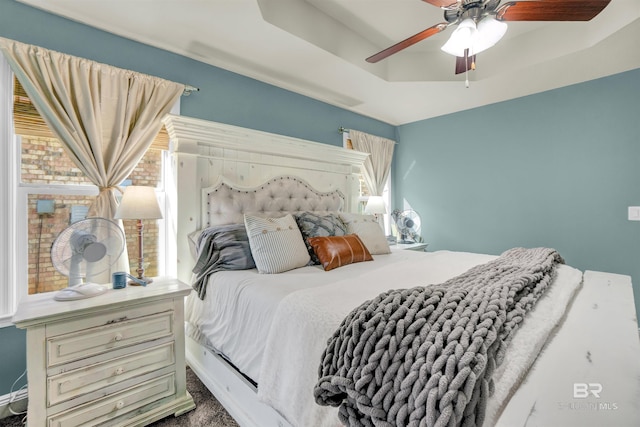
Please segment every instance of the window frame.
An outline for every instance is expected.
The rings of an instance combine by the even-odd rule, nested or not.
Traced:
[[[21,148],[22,138],[13,131],[13,102],[14,88],[13,81],[14,75],[4,57],[0,53],[0,200],[7,201],[0,208],[0,247],[2,255],[0,259],[0,328],[12,326],[12,317],[20,300],[28,295],[28,217],[28,198],[30,194],[65,195],[98,195],[98,186],[90,184],[41,184],[23,183],[21,177]],[[160,184],[155,190],[164,219],[158,224],[158,276],[175,275],[177,268],[175,258],[167,256],[175,252],[175,235],[172,240],[172,226],[169,215],[170,209],[168,202],[172,197],[167,194],[167,178],[173,175],[167,151],[163,150]],[[180,114],[180,98],[171,110],[171,114]]]
[[[16,144],[13,129],[13,74],[4,56],[0,55],[0,199],[6,203],[0,203],[0,270],[0,328],[12,325],[11,318],[17,306],[18,296],[16,292],[17,288],[16,265],[17,254],[16,250],[16,230],[15,223],[17,215],[15,211],[16,201],[16,174],[15,150]]]

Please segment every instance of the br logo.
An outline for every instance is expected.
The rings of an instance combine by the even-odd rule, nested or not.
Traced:
[[[600,394],[603,388],[600,383],[573,383],[573,398],[580,399],[587,398],[591,395],[596,398],[600,398]]]

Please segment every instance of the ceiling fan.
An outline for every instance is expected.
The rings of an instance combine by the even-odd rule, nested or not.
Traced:
[[[501,0],[422,0],[444,10],[445,21],[432,26],[367,58],[366,62],[375,63],[388,57],[425,39],[441,32],[450,26],[458,25],[441,50],[456,56],[455,74],[459,74],[475,69],[475,55],[496,44],[506,32],[507,24],[503,21],[588,21],[595,17],[609,4],[611,0],[538,0],[508,1],[501,4]]]

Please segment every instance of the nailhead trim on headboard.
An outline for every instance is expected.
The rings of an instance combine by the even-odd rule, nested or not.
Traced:
[[[281,176],[272,179],[258,187],[250,189],[242,188],[235,188],[230,184],[222,182],[215,187],[205,189],[203,198],[206,202],[205,217],[206,221],[205,226],[235,223],[243,223],[243,214],[248,213],[265,217],[280,217],[290,213],[296,213],[308,211],[321,214],[330,212],[343,211],[345,203],[345,197],[338,189],[331,192],[320,192],[316,190],[300,178],[291,176]]]

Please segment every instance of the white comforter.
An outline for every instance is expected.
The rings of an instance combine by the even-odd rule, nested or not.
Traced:
[[[426,253],[400,251],[387,255],[376,256],[374,261],[349,265],[326,273],[319,267],[307,267],[276,275],[260,275],[254,270],[215,273],[210,280],[205,301],[192,294],[187,301],[187,334],[222,353],[247,375],[257,381],[259,398],[280,412],[294,426],[338,426],[337,409],[317,406],[312,398],[321,356],[327,341],[347,314],[360,303],[392,288],[405,288],[443,282],[478,264],[493,260],[495,256],[445,251]],[[554,284],[540,300],[512,341],[506,360],[495,373],[496,391],[488,403],[486,425],[493,424],[513,390],[520,382],[553,328],[560,320],[569,302],[581,282],[582,274],[571,267],[561,266]]]

